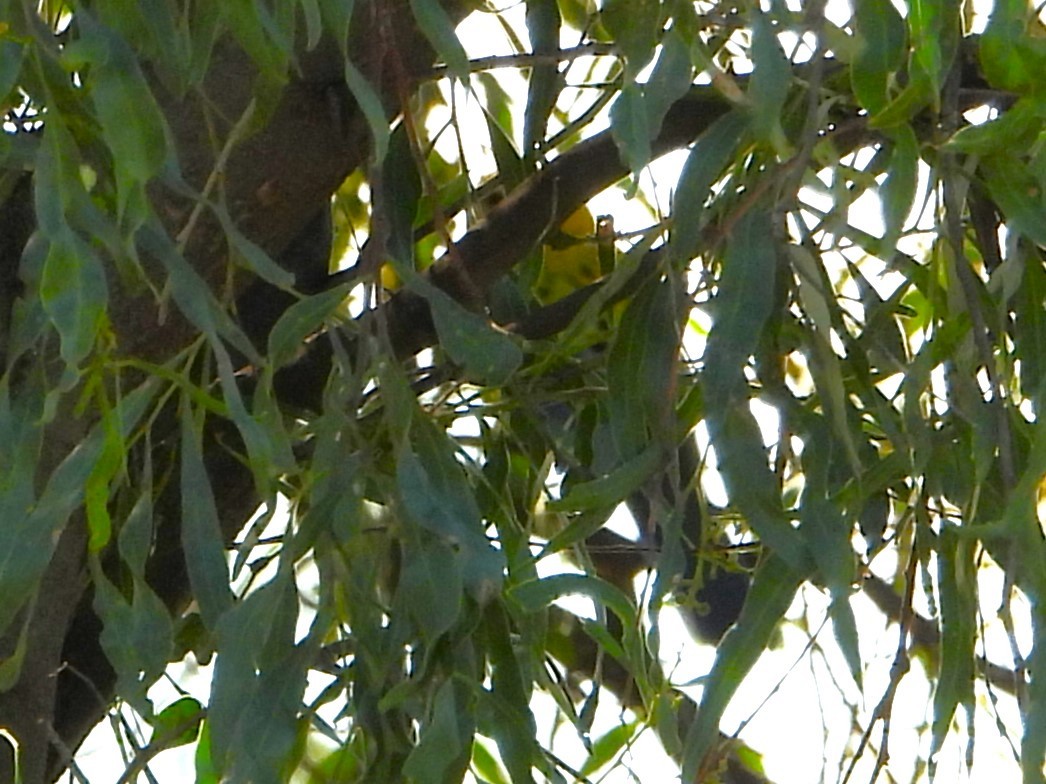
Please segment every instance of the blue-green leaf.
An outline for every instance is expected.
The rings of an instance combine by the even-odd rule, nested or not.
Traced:
[[[108,289],[102,263],[90,246],[68,229],[58,236],[52,237],[40,284],[40,296],[44,309],[50,317],[61,337],[61,356],[68,366],[74,368],[90,353],[102,323],[108,300]]]
[[[602,21],[624,55],[626,62],[626,76],[632,79],[644,68],[654,54],[662,24],[660,0],[606,0],[603,4],[601,15]]]
[[[531,156],[539,144],[544,141],[548,119],[555,105],[562,79],[557,62],[536,63],[531,70],[528,85],[527,103],[524,116],[524,155]],[[534,54],[547,55],[558,51],[561,19],[558,3],[554,0],[526,0],[526,24]]]
[[[269,333],[267,355],[274,370],[293,362],[302,350],[307,337],[316,332],[336,311],[339,306],[343,304],[351,288],[351,284],[346,283],[316,294],[307,296],[296,302],[283,313]]]
[[[471,754],[473,736],[475,731],[473,699],[467,685],[458,678],[449,678],[440,687],[436,695],[430,719],[422,723],[419,741],[404,763],[403,772],[410,781],[419,784],[445,784],[461,781],[466,771]]]
[[[294,641],[298,616],[299,599],[290,570],[282,570],[276,578],[250,594],[221,618],[217,632],[220,654],[217,658],[208,713],[212,764],[231,781],[249,781],[253,784],[280,784],[288,779],[298,763],[301,701],[306,684],[306,673],[314,655],[304,644],[296,645]]]
[[[678,355],[681,337],[681,308],[684,304],[675,278],[669,276],[649,283],[630,301],[614,338],[608,361],[607,379],[610,425],[620,458],[629,459],[641,453],[651,441],[669,445],[674,436],[675,381],[678,370]]]
[[[738,111],[731,111],[718,119],[701,135],[689,154],[682,171],[674,198],[674,219],[671,236],[671,247],[679,260],[689,260],[697,253],[704,224],[703,217],[704,207],[711,193],[712,186],[723,176],[724,169],[730,164],[744,140],[750,121],[747,115]]]
[[[465,308],[444,292],[418,277],[410,287],[417,289],[421,283],[432,310],[433,318],[441,345],[452,359],[463,367],[467,376],[482,383],[497,386],[506,383],[523,362],[522,349],[512,337],[492,326],[486,318]]]
[[[937,551],[941,623],[940,663],[937,687],[934,693],[930,772],[932,779],[936,766],[936,755],[949,731],[956,708],[961,705],[972,711],[974,700],[974,689],[977,629],[977,568],[975,560],[977,548],[975,540],[957,536],[954,526],[945,526],[942,531]]]
[[[503,578],[504,558],[501,552],[492,548],[487,539],[474,493],[453,453],[453,443],[428,420],[419,419],[414,422],[411,432],[415,449],[402,448],[397,461],[397,489],[405,511],[413,524],[426,529],[440,537],[455,550],[466,586],[478,600],[486,599],[499,589]]]
[[[885,230],[882,245],[883,253],[888,254],[891,249],[895,249],[906,219],[911,210],[915,198],[918,178],[919,144],[911,125],[903,124],[892,130],[889,134],[893,143],[886,180],[880,188],[881,206]]]
[[[366,119],[373,138],[373,155],[375,162],[380,163],[384,160],[387,153],[391,133],[387,116],[378,93],[346,56],[344,66],[344,74],[346,83]]]
[[[397,590],[397,601],[403,611],[409,613],[427,641],[434,644],[439,637],[452,628],[460,616],[463,606],[464,591],[461,563],[455,552],[447,542],[435,536],[416,534],[406,537],[403,550],[402,564]]]
[[[769,644],[778,624],[790,605],[801,582],[808,577],[808,572],[794,569],[777,556],[770,556],[757,571],[738,621],[727,633],[717,648],[715,661],[706,681],[696,718],[686,735],[682,768],[683,781],[697,781],[700,768],[706,754],[718,740],[719,722],[730,700],[756,661]]]
[[[752,131],[759,140],[777,147],[784,139],[780,120],[791,79],[791,67],[777,39],[769,15],[758,12],[754,15],[753,26],[752,55],[754,67],[748,91],[752,112]]]
[[[220,522],[210,480],[203,462],[201,438],[188,406],[184,404],[182,413],[181,464],[181,534],[189,580],[203,620],[211,630],[216,629],[220,618],[233,605]]]
[[[468,57],[456,34],[450,17],[437,0],[410,0],[411,7],[420,28],[433,45],[446,64],[451,75],[462,81],[468,78]]]

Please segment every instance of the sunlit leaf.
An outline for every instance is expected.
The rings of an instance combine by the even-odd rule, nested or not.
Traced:
[[[194,697],[183,697],[176,700],[158,713],[151,721],[154,733],[152,742],[161,741],[164,746],[169,748],[190,743],[197,739],[204,712],[203,707]]]
[[[625,749],[627,744],[635,737],[637,730],[636,722],[618,724],[596,739],[592,744],[591,752],[581,769],[582,775],[590,775],[609,763],[620,753]]]
[[[998,0],[994,4],[979,46],[980,64],[987,79],[996,88],[1022,93],[1038,84],[1046,61],[1046,53],[1040,41],[1036,41],[1026,34],[1030,11],[1027,3],[1022,0]]]

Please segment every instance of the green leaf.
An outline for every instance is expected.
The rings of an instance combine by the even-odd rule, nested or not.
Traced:
[[[387,249],[396,272],[408,285],[417,277],[414,268],[414,227],[423,191],[420,178],[405,128],[401,125],[391,137],[389,149],[383,165],[381,187],[384,193],[381,208],[385,210],[388,226]]]
[[[641,453],[652,441],[668,448],[674,439],[675,394],[681,336],[680,325],[689,303],[683,299],[675,278],[670,276],[649,283],[630,301],[615,335],[608,360],[607,377],[610,424],[619,455],[623,459],[629,459]]]
[[[226,209],[220,205],[214,205],[212,209],[218,218],[227,239],[246,268],[263,280],[280,289],[289,290],[293,287],[295,280],[294,275],[282,267],[261,248],[246,237],[237,227]]]
[[[940,665],[937,687],[934,693],[930,772],[932,778],[936,767],[936,755],[949,731],[956,708],[961,704],[968,710],[973,710],[977,628],[977,545],[974,540],[957,536],[954,526],[947,525],[942,530],[937,551],[941,622]]]
[[[614,137],[631,171],[636,172],[648,163],[652,157],[651,141],[652,133],[644,99],[642,86],[632,81],[624,87],[611,109],[611,120]]]
[[[288,30],[280,28],[270,11],[270,5],[257,3],[252,0],[227,0],[222,5],[227,29],[259,68],[264,81],[268,82],[268,87],[277,93],[276,87],[285,83],[293,44]]]
[[[635,739],[637,734],[643,727],[638,721],[633,721],[618,724],[592,742],[589,755],[582,766],[580,772],[582,776],[589,776],[611,762],[618,754],[622,753],[631,742]]]
[[[434,536],[419,535],[416,531],[414,535],[408,535],[404,544],[401,570],[397,590],[397,602],[412,618],[426,640],[434,644],[438,638],[451,629],[460,617],[463,609],[464,588],[460,562],[454,550],[444,541]]]
[[[0,526],[0,592],[5,598],[0,604],[0,629],[6,630],[22,606],[35,592],[61,534],[73,513],[83,500],[83,490],[103,448],[105,433],[101,424],[95,426],[69,453],[48,478],[43,493],[35,500],[33,492],[36,463],[42,432],[39,413],[11,405],[5,384],[0,403],[0,434],[5,437],[0,452],[0,512],[5,523]],[[157,390],[158,385],[147,382],[122,399],[117,407],[122,437],[126,438],[137,424]]]
[[[644,68],[651,58],[657,45],[662,23],[660,0],[605,0],[602,7],[601,20],[623,54],[626,61],[626,78],[633,81],[636,75]]]
[[[755,206],[742,217],[730,236],[716,296],[712,303],[713,325],[709,334],[705,360],[708,387],[705,393],[706,405],[733,402],[738,392],[737,383],[739,375],[755,350],[764,325],[773,309],[777,261],[770,213],[760,206]]]
[[[511,587],[508,592],[508,598],[516,602],[528,613],[540,611],[558,599],[573,594],[586,596],[598,603],[611,609],[621,620],[624,627],[628,629],[635,616],[635,609],[631,600],[619,588],[591,575],[563,573],[536,580],[528,581]]]
[[[129,602],[104,575],[97,555],[92,555],[92,571],[94,578],[95,591],[94,606],[103,626],[99,640],[106,655],[117,675],[117,693],[145,716],[152,712],[145,693],[162,674],[174,651],[174,637],[172,621],[165,605],[142,578],[133,579],[133,597]]]
[[[0,660],[0,693],[8,692],[18,684],[26,654],[29,649],[29,631],[32,615],[27,613],[20,627],[16,644],[13,649]],[[7,630],[7,635],[10,639],[10,630]]]
[[[996,154],[1008,155],[1015,150],[1024,150],[1031,147],[1041,130],[1046,114],[1046,101],[1035,95],[1023,97],[995,118],[981,124],[962,127],[946,144],[946,148],[984,156]]]
[[[443,58],[451,75],[462,81],[467,80],[469,71],[468,57],[461,43],[458,39],[451,19],[437,0],[410,0],[410,4],[419,27],[433,45],[437,53]]]
[[[451,359],[462,367],[468,377],[486,385],[499,386],[507,382],[523,362],[522,350],[515,339],[491,325],[485,317],[467,310],[459,303],[447,294],[421,278],[416,278],[414,284],[409,284],[412,289],[422,290],[432,309],[432,314],[441,345]]]
[[[1023,278],[1015,301],[1017,327],[1015,331],[1016,353],[1021,362],[1021,380],[1022,390],[1033,397],[1038,411],[1046,393],[1046,269],[1036,255],[1030,253],[1022,260]]]
[[[44,266],[40,289],[42,305],[60,334],[62,358],[70,368],[76,368],[90,353],[102,324],[108,301],[108,289],[102,264],[91,247],[68,229],[60,235],[52,237]]]
[[[649,163],[652,155],[651,142],[659,133],[665,116],[673,104],[689,90],[692,82],[693,69],[687,45],[677,31],[671,30],[663,37],[661,53],[647,82],[642,85],[633,82],[627,83],[611,110],[612,127],[615,139],[632,172],[637,172]]]
[[[344,64],[344,75],[346,83],[368,124],[373,140],[373,159],[377,164],[383,162],[387,153],[391,134],[388,119],[380,97],[375,89],[353,63],[346,56]]]
[[[855,621],[848,601],[856,578],[855,558],[851,546],[852,526],[830,496],[829,473],[835,458],[833,447],[838,441],[833,439],[826,423],[812,414],[807,418],[803,436],[804,448],[802,456],[804,473],[806,481],[800,505],[800,530],[822,578],[829,589],[832,599],[830,611],[834,624],[834,631],[855,682],[860,685],[862,681],[862,666]]]
[[[181,419],[181,535],[190,585],[204,621],[212,631],[216,629],[220,618],[233,606],[222,531],[210,481],[203,460],[201,439],[198,428],[193,422],[189,405],[183,404]]]
[[[779,149],[785,140],[780,121],[791,80],[791,67],[776,37],[769,15],[758,12],[753,17],[752,57],[754,65],[748,92],[752,110],[752,130],[756,138]]]
[[[166,128],[164,119],[141,70],[137,55],[123,39],[85,14],[77,18],[81,37],[63,55],[72,59],[82,56],[90,66],[85,84],[90,93],[102,131],[102,135],[112,155],[120,201],[120,214],[125,212],[130,198],[144,199],[143,186],[162,168],[167,155]]]
[[[882,214],[885,228],[882,246],[884,253],[889,253],[891,249],[895,249],[906,219],[911,211],[916,193],[918,177],[918,166],[920,154],[919,145],[914,132],[910,125],[905,124],[893,129],[889,134],[893,143],[886,180],[880,188]]]
[[[1030,11],[1028,3],[1023,0],[998,0],[994,3],[990,17],[979,44],[979,58],[982,71],[991,85],[998,89],[1024,93],[1038,88],[1046,63],[1046,56],[1041,41],[1034,40],[1027,33]]]
[[[512,784],[513,779],[503,769],[499,761],[481,740],[476,739],[473,743],[471,766],[480,782],[484,784]],[[526,781],[526,779],[519,779],[519,781]]]
[[[632,493],[643,485],[665,462],[665,450],[663,445],[654,443],[648,446],[637,455],[626,460],[619,466],[605,475],[592,480],[571,485],[564,497],[547,505],[550,511],[573,513],[590,511],[600,509],[611,509],[624,500]]]
[[[755,351],[765,323],[773,309],[777,259],[769,213],[757,206],[747,212],[734,228],[726,254],[716,297],[712,303],[714,322],[708,338],[703,375],[708,430],[731,502],[738,506],[762,541],[796,569],[804,569],[808,555],[805,547],[784,513],[776,479],[771,470],[758,427],[748,405],[744,368]]]
[[[527,102],[524,117],[524,155],[532,156],[545,137],[548,119],[555,105],[563,79],[557,62],[537,63],[531,70],[528,83]],[[559,50],[561,16],[556,0],[526,0],[526,24],[534,54],[551,54]]]
[[[342,0],[342,2],[334,3],[320,2],[319,6],[323,21],[323,27],[333,38],[338,44],[342,55],[347,56],[348,36],[352,15],[355,5],[355,0]]]
[[[527,172],[522,158],[517,150],[511,137],[512,117],[509,108],[510,98],[495,77],[488,73],[479,73],[474,77],[483,87],[487,99],[482,108],[500,180],[509,191],[524,181]]]
[[[1006,217],[1010,228],[1016,230],[1039,245],[1046,245],[1046,202],[1038,182],[1021,162],[1013,155],[1001,154],[984,160],[979,170],[983,175],[991,196]]]
[[[269,333],[267,353],[270,364],[274,370],[290,364],[296,359],[303,348],[306,338],[316,332],[336,311],[344,302],[351,288],[351,284],[346,283],[314,295],[307,296],[296,302],[283,313]]]
[[[463,780],[470,759],[475,728],[473,719],[474,707],[468,687],[457,678],[450,678],[443,683],[436,694],[431,716],[428,721],[423,722],[419,741],[404,763],[403,772],[409,781],[419,784],[449,784]]]
[[[235,323],[207,285],[174,244],[160,222],[154,218],[139,229],[137,237],[143,251],[152,255],[161,262],[168,275],[171,295],[181,311],[191,323],[211,339],[212,344],[216,344],[219,336],[225,339],[251,362],[260,366],[264,362],[249,339]]]
[[[695,720],[688,729],[683,748],[682,780],[695,782],[706,754],[718,740],[719,722],[732,697],[759,657],[768,646],[777,627],[791,603],[799,586],[809,575],[808,571],[796,570],[776,555],[771,555],[757,570],[738,621],[727,633],[717,648],[715,661],[707,679]]]
[[[647,126],[652,137],[656,137],[660,132],[665,115],[678,99],[685,95],[692,85],[694,71],[687,41],[679,31],[674,28],[667,31],[661,39],[661,50],[651,75],[643,87],[644,100],[647,116]]]
[[[950,66],[957,50],[960,23],[959,0],[912,0],[909,6],[908,21],[911,40],[913,74],[921,75],[928,81],[935,106],[939,103],[942,81]]]
[[[907,31],[904,19],[891,3],[883,3],[876,0],[856,0],[854,9],[855,35],[858,42],[858,50],[850,69],[851,82],[855,95],[862,106],[871,114],[881,111],[889,101],[891,77],[903,66],[906,53]]]
[[[712,192],[712,187],[723,175],[744,140],[750,121],[747,115],[738,111],[731,111],[718,119],[701,135],[688,156],[680,177],[674,199],[676,219],[673,223],[671,231],[671,246],[678,260],[689,260],[697,254],[701,243],[701,233],[704,226],[704,206]]]
[[[494,595],[499,589],[503,578],[504,558],[501,552],[492,548],[487,539],[473,491],[453,453],[453,445],[442,431],[429,421],[420,418],[415,420],[411,431],[416,452],[406,447],[399,452],[396,472],[397,488],[405,512],[412,523],[441,537],[455,550],[465,583],[476,599],[482,601]]]
[[[530,708],[531,689],[530,679],[524,675],[526,663],[519,655],[526,649],[515,644],[516,632],[509,626],[509,618],[503,603],[491,603],[485,610],[483,622],[479,630],[483,646],[487,653],[490,669],[490,691],[481,691],[478,700],[477,723],[480,732],[494,739],[512,781],[521,784],[532,784],[531,767],[541,764],[543,757],[540,747],[536,740],[536,723]]]
[[[0,104],[8,105],[5,100],[18,81],[25,52],[25,48],[20,44],[6,38],[0,38]]]
[[[300,603],[290,569],[281,569],[275,578],[250,594],[221,617],[217,631],[218,648],[208,713],[211,754],[215,769],[234,781],[250,781],[254,784],[274,784],[285,781],[295,767],[300,756],[299,717],[308,667],[314,653],[303,644],[294,645]]]
[[[306,41],[306,46],[309,51],[313,50],[319,42],[323,31],[322,14],[318,0],[300,0],[300,5],[305,19],[307,36]]]
[[[176,700],[154,716],[150,722],[153,728],[152,745],[160,744],[165,748],[171,748],[195,742],[198,737],[204,714],[204,709],[200,702],[192,697],[183,697]]]
[[[935,100],[937,96],[928,78],[921,74],[915,74],[897,96],[892,99],[885,107],[869,119],[869,126],[874,129],[889,129],[901,124],[910,122],[916,115]]]

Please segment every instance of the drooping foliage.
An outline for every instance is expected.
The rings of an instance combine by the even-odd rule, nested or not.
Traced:
[[[934,775],[940,752],[972,738],[1008,691],[1023,727],[997,722],[1027,780],[1041,780],[1046,745],[1040,634],[1046,575],[1039,503],[1046,449],[1037,419],[1046,375],[1046,232],[1042,25],[1026,0],[998,0],[987,18],[961,3],[690,2],[686,0],[381,1],[0,3],[0,644],[0,726],[16,741],[26,784],[54,781],[92,727],[114,710],[152,727],[151,738],[125,724],[123,741],[136,744],[127,781],[164,749],[195,743],[197,781],[462,781],[575,781],[624,766],[630,745],[650,729],[687,780],[763,781],[757,754],[724,734],[723,715],[763,654],[779,646],[785,615],[813,650],[839,654],[830,671],[852,720],[825,764],[874,776],[886,762],[895,699],[916,660],[934,688],[922,747],[905,764]],[[677,608],[697,641],[719,645],[696,697],[662,658],[662,608]],[[171,663],[186,659],[213,668],[207,697],[150,691]],[[882,634],[895,642],[885,679],[868,679]],[[578,759],[563,757],[555,738],[580,738]],[[615,512],[636,524],[630,536],[606,528]],[[799,605],[820,596],[823,629]],[[625,712],[608,728],[607,703]]]

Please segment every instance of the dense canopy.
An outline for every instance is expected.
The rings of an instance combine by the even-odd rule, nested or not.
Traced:
[[[78,772],[76,749],[108,715],[125,755],[123,782],[162,765],[157,754],[192,744],[198,781],[567,782],[630,775],[630,747],[652,734],[685,781],[787,781],[757,754],[771,739],[723,717],[761,658],[779,652],[818,673],[818,702],[838,706],[820,731],[824,780],[913,780],[978,764],[974,749],[1009,749],[1010,775],[1041,782],[1046,743],[1041,612],[1046,594],[1040,489],[1046,472],[1046,435],[1037,424],[1046,375],[1046,225],[1042,22],[1027,0],[997,0],[987,15],[975,3],[632,0],[229,0],[225,3],[0,0],[0,736],[0,780],[44,784]],[[697,642],[717,647],[698,684],[680,678],[665,640],[670,608]],[[925,715],[905,715],[896,698],[930,680]],[[795,745],[810,726],[797,718],[769,733]],[[890,727],[903,727],[913,743],[891,743]]]

